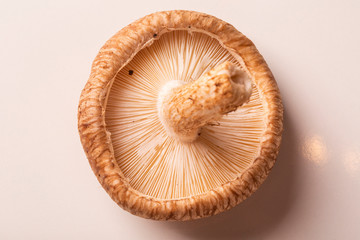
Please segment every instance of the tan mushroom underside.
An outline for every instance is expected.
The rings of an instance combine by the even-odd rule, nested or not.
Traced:
[[[251,41],[239,32],[231,25],[211,16],[202,13],[187,11],[168,11],[155,13],[142,18],[122,29],[103,46],[93,63],[90,77],[81,95],[78,116],[78,126],[82,143],[92,168],[99,181],[114,201],[123,208],[138,216],[160,220],[190,220],[213,215],[233,207],[251,195],[259,186],[267,176],[275,161],[279,148],[281,138],[283,110],[279,91],[275,81],[266,63]],[[154,37],[158,37],[167,32],[175,30],[193,31],[204,33],[218,40],[220,44],[235,56],[239,56],[238,61],[244,66],[251,76],[260,98],[264,109],[264,126],[257,153],[252,162],[237,177],[222,184],[199,194],[176,198],[164,199],[145,194],[133,188],[128,179],[117,163],[110,133],[106,128],[105,119],[106,101],[115,77],[134,57],[141,50],[153,43]]]
[[[232,96],[237,98],[238,94],[224,95],[225,88],[231,86],[228,78],[221,74],[216,85],[213,80],[217,78],[216,71],[224,72],[229,63],[246,76],[243,66],[215,39],[203,33],[178,30],[158,35],[152,45],[139,51],[134,58],[119,71],[114,80],[108,96],[105,119],[107,129],[110,133],[116,162],[132,188],[148,196],[163,199],[175,199],[198,195],[204,193],[236,178],[248,167],[257,156],[265,125],[264,121],[265,111],[256,86],[251,86],[254,90],[249,102],[235,111],[238,105],[248,101],[247,91],[239,91],[239,103],[233,102]],[[170,90],[174,84],[181,84],[177,91]],[[230,102],[235,103],[235,107]]]

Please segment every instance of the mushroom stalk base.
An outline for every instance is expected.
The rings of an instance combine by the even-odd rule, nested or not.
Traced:
[[[159,94],[158,105],[159,117],[168,134],[178,140],[185,142],[194,142],[200,134],[201,127],[219,120],[225,114],[234,111],[249,100],[252,90],[251,81],[247,73],[231,62],[226,62],[211,70],[193,82],[186,84],[172,81],[165,85]]]

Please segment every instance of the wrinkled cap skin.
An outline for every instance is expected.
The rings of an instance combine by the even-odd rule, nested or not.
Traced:
[[[178,220],[182,221],[202,218],[214,215],[234,207],[252,194],[264,181],[275,162],[279,149],[283,124],[283,109],[279,90],[272,74],[265,61],[252,42],[231,25],[215,17],[199,12],[177,10],[160,12],[148,15],[125,27],[108,40],[99,52],[93,63],[90,76],[81,94],[78,110],[78,129],[83,147],[93,171],[103,187],[114,201],[124,209],[135,215],[156,220]],[[240,56],[259,91],[266,111],[264,132],[260,144],[260,151],[252,164],[235,179],[202,194],[176,199],[160,199],[145,195],[132,188],[116,163],[110,135],[106,128],[105,119],[106,98],[113,79],[121,68],[127,64],[138,51],[152,43],[154,36],[159,37],[166,32],[174,30],[189,30],[200,31],[216,38],[224,47]]]

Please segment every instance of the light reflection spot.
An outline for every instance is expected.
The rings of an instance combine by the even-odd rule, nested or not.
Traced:
[[[305,139],[305,140],[302,147],[302,152],[304,157],[310,161],[318,165],[322,165],[326,163],[327,161],[327,148],[325,143],[322,137],[318,135],[314,135]]]
[[[353,149],[355,150],[350,150],[344,153],[344,160],[345,168],[350,175],[353,175],[360,171],[360,151],[357,149]]]

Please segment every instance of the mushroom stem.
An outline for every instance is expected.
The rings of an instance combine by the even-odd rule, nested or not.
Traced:
[[[191,142],[197,139],[200,134],[201,127],[211,123],[220,119],[223,115],[236,110],[240,106],[249,100],[252,90],[251,81],[247,73],[232,63],[227,61],[211,70],[193,82],[179,86],[179,82],[174,88],[174,82],[170,82],[167,86],[165,85],[159,95],[158,105],[159,117],[169,135],[183,142]]]

